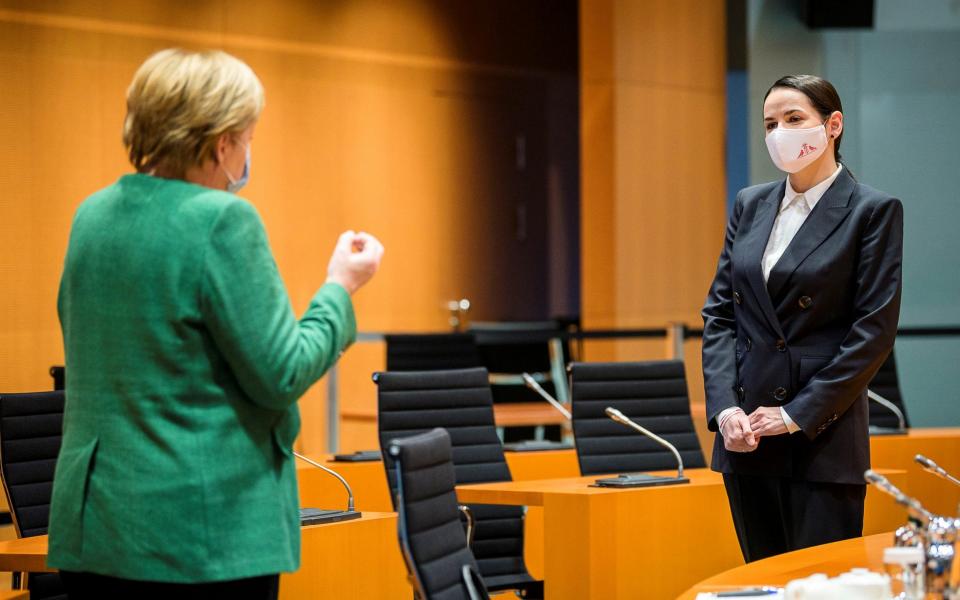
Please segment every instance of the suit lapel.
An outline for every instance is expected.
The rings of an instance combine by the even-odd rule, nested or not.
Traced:
[[[781,257],[772,269],[766,286],[771,298],[777,298],[792,274],[804,260],[830,236],[850,212],[849,201],[856,183],[844,168],[837,179],[822,197],[796,234]]]
[[[768,195],[758,203],[749,236],[745,241],[743,258],[745,262],[745,271],[754,295],[761,309],[773,330],[783,337],[779,321],[763,278],[762,267],[762,259],[785,189],[785,181],[774,187]]]

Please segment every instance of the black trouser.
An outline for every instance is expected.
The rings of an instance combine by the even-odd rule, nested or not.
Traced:
[[[863,527],[865,485],[795,481],[786,478],[729,474],[723,474],[724,482],[738,539],[745,561],[750,562],[794,550],[861,536]]]
[[[140,600],[158,598],[167,598],[175,600],[277,600],[279,589],[279,575],[272,575],[210,583],[184,584],[130,580],[83,572],[60,571],[60,575],[68,594],[69,600],[99,600],[109,598],[127,598]]]

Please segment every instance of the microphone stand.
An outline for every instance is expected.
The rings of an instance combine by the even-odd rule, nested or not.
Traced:
[[[871,469],[864,471],[864,480],[894,498],[895,502],[906,508],[909,516],[924,525],[928,524],[936,517],[923,507],[917,499],[908,496],[901,491],[885,477]]]
[[[545,440],[525,440],[525,441],[503,444],[504,451],[520,452],[550,450],[569,449],[572,445],[565,442],[556,442]],[[526,387],[537,393],[567,420],[571,421],[571,414],[567,408],[542,388],[535,378],[530,373],[524,372],[521,377]]]
[[[867,392],[868,398],[886,408],[896,416],[898,420],[898,428],[891,428],[872,426],[868,427],[870,435],[881,435],[902,434],[907,431],[905,418],[902,412],[894,403],[873,391],[868,389]]]
[[[337,472],[297,452],[292,452],[295,457],[337,478],[347,491],[348,497],[348,506],[346,511],[325,509],[305,508],[300,508],[300,515],[301,525],[312,525],[350,520],[359,518],[362,514],[356,511],[353,492],[346,480]]]
[[[534,391],[550,404],[554,408],[563,415],[566,420],[571,420],[572,416],[567,408],[543,389],[537,381],[528,373],[524,372],[522,375],[523,381],[528,388]]]
[[[643,487],[689,483],[689,479],[685,477],[682,458],[675,446],[663,438],[643,427],[627,417],[621,411],[608,406],[605,410],[606,415],[614,421],[635,430],[666,448],[673,454],[677,462],[678,467],[676,476],[660,476],[643,473],[621,474],[616,477],[596,480],[595,485],[599,487],[611,487],[622,488]]]
[[[960,486],[960,480],[949,473],[932,460],[920,454],[917,454],[914,460],[919,464],[927,471],[936,475],[941,478],[954,484]]]

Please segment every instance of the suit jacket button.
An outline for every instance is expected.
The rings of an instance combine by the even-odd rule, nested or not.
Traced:
[[[779,401],[783,401],[786,397],[787,393],[786,389],[782,387],[778,387],[773,393],[774,398]]]
[[[775,344],[776,348],[779,352],[785,352],[787,349],[787,345],[784,339],[778,339]]]
[[[740,292],[734,292],[733,296],[735,303],[739,305],[742,303],[742,299],[740,294],[738,293]]]
[[[798,301],[800,308],[805,310],[811,306],[813,302],[812,298],[808,296],[802,296]]]

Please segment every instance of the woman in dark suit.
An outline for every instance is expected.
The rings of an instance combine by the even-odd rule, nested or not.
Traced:
[[[901,291],[902,233],[903,210],[900,200],[858,182],[838,159],[844,123],[840,98],[831,83],[813,75],[783,76],[768,89],[763,108],[767,147],[776,166],[788,174],[786,179],[742,189],[737,196],[715,277],[703,309],[704,327],[703,360],[708,426],[717,433],[711,468],[722,473],[743,555],[748,562],[787,551],[862,535],[865,488],[863,473],[869,466],[867,386],[893,347],[898,322]]]

